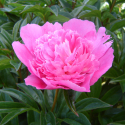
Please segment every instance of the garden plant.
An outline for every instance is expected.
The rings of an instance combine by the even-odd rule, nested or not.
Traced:
[[[125,0],[0,0],[0,125],[125,125]]]

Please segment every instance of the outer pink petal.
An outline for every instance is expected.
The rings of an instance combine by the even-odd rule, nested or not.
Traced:
[[[111,48],[109,48],[105,54],[104,55],[104,56],[99,59],[100,65],[99,70],[95,71],[95,72],[90,81],[90,85],[93,85],[96,81],[97,83],[97,81],[103,74],[107,72],[109,68],[111,68],[114,56],[113,53],[114,50]]]
[[[84,82],[80,84],[81,87],[85,87],[87,91],[85,92],[90,92],[90,80],[92,76],[93,75],[90,74],[86,75]]]
[[[27,48],[29,49],[29,51],[33,52],[33,42],[35,42],[35,40],[44,34],[44,32],[41,27],[42,26],[40,26],[36,24],[27,24],[27,25],[22,27],[20,33],[20,35]]]
[[[104,27],[100,27],[98,30],[97,35],[98,40],[99,39],[106,35],[105,32],[106,32],[106,28]]]
[[[92,31],[96,32],[94,23],[87,20],[83,20],[85,21],[78,19],[74,19],[76,18],[69,20],[69,21],[64,23],[63,25],[63,29],[66,29],[64,30],[69,29],[75,31],[76,31],[82,36],[80,37],[84,37],[88,32]]]
[[[56,88],[69,89],[70,89],[81,92],[91,92],[88,90],[84,87],[82,87],[68,80],[64,80],[56,81],[51,80],[47,81],[44,77],[43,80],[48,86],[53,85],[57,86],[56,87]]]
[[[94,49],[93,54],[95,54],[96,55],[96,59],[98,59],[104,55],[107,50],[111,47],[112,43],[112,41],[110,41],[104,44],[101,44],[98,48]]]
[[[16,41],[12,43],[13,48],[17,56],[21,61],[23,63],[28,67],[29,67],[29,61],[32,60],[33,56],[32,55],[24,44],[22,44],[18,41]]]
[[[36,87],[38,89],[45,89],[47,85],[39,78],[36,76],[31,74],[31,75],[26,78],[25,77],[25,81],[26,85],[30,85]]]
[[[42,79],[47,85],[48,86],[44,89],[54,90],[52,89],[70,89],[68,88],[63,86],[57,85],[55,85],[57,84],[53,82],[59,82],[57,81],[47,80],[46,78],[42,78]]]

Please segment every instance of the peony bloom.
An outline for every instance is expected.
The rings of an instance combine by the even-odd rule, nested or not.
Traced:
[[[112,65],[113,59],[114,58],[113,54],[113,50],[111,47],[113,41],[105,42],[110,39],[110,36],[105,34],[106,29],[103,27],[98,28],[100,29],[96,32],[95,26],[93,22],[86,20],[72,19],[62,25],[57,22],[54,25],[48,22],[41,26],[34,24],[28,24],[21,28],[20,35],[24,43],[23,45],[18,41],[13,42],[12,46],[17,56],[28,68],[31,74],[25,80],[26,85],[30,85],[35,87],[38,89],[60,89],[58,88],[65,89],[71,89],[76,91],[85,92],[90,92],[90,86],[94,84]]]

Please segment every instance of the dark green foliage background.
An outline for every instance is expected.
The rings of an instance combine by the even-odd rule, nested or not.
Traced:
[[[0,0],[0,125],[125,125],[125,27],[125,9],[121,9],[121,8],[125,0]],[[41,25],[48,21],[52,23],[59,21],[62,24],[72,18],[86,19],[94,22],[97,29],[102,26],[106,27],[107,33],[111,35],[113,41],[114,55],[115,56],[112,68],[99,79],[91,88],[91,93],[84,93],[76,92],[75,99],[74,98],[74,92],[72,98],[68,91],[59,90],[57,101],[56,105],[52,113],[51,110],[53,103],[55,94],[55,90],[38,90],[33,87],[24,85],[24,79],[30,74],[25,66],[19,61],[14,52],[12,46],[12,41],[20,41],[22,42],[19,34],[20,32],[20,28],[28,23],[33,23]],[[110,5],[103,6],[106,1]],[[79,115],[78,118],[75,114]]]

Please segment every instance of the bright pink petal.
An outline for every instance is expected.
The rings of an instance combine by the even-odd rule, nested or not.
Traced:
[[[80,34],[81,37],[84,37],[88,32],[92,31],[96,32],[94,23],[87,20],[83,20],[85,21],[78,19],[73,19],[69,20],[69,21],[64,23],[63,25],[63,29],[67,30],[65,29],[67,29],[71,30],[76,31]]]
[[[105,56],[103,56],[99,59],[100,65],[99,70],[95,71],[95,72],[90,81],[90,85],[92,85],[96,82],[97,82],[98,79],[105,73],[110,69],[108,68],[111,68],[114,56],[113,55],[113,49],[111,48],[107,49],[109,50],[103,55]]]
[[[33,51],[33,44],[36,40],[37,39],[44,34],[44,32],[41,27],[42,26],[40,26],[36,24],[27,24],[27,25],[22,27],[20,31],[20,35],[27,48],[29,49],[29,52],[30,50],[32,54]]]
[[[106,35],[105,32],[106,32],[106,28],[104,27],[100,27],[98,30],[97,35],[98,40],[99,39]]]
[[[25,64],[28,68],[29,66],[29,61],[32,60],[33,56],[32,58],[32,55],[24,44],[19,43],[21,42],[16,41],[12,43],[13,48],[17,56],[23,64]]]
[[[94,49],[93,54],[97,55],[96,56],[96,59],[98,59],[104,55],[107,50],[111,47],[112,43],[112,41],[110,41],[104,44],[102,44],[96,49]]]
[[[59,82],[57,81],[47,80],[46,78],[42,78],[42,79],[47,85],[45,89],[53,90],[54,89],[70,89],[64,86],[54,84],[55,82]]]
[[[54,24],[54,25],[51,23],[48,22],[46,23],[42,26],[40,26],[36,24],[27,24],[27,25],[22,27],[20,33],[20,35],[27,48],[31,51],[32,54],[33,52],[33,47],[35,43],[36,39],[37,39],[41,36],[42,36],[47,33],[51,31],[52,32],[56,30],[62,29],[62,28],[61,24],[57,23]]]
[[[25,77],[25,81],[26,85],[30,85],[36,87],[38,89],[45,89],[47,85],[39,78],[36,76],[31,74],[31,75],[26,78]]]
[[[87,75],[86,76],[84,82],[80,84],[81,87],[85,87],[87,91],[85,92],[90,92],[90,80],[92,76],[91,74]]]
[[[42,31],[43,29],[44,33],[53,32],[57,30],[63,29],[62,28],[61,23],[60,25],[57,21],[54,25],[51,23],[47,22],[42,26]]]
[[[56,81],[51,80],[47,81],[44,77],[43,80],[48,86],[53,85],[57,86],[56,89],[58,88],[69,89],[70,89],[81,92],[91,92],[88,90],[84,87],[82,87],[68,80],[64,80]]]

